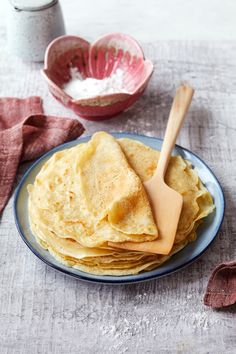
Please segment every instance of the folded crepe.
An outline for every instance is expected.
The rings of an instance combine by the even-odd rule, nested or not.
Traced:
[[[206,216],[214,210],[214,205],[210,194],[202,184],[195,170],[193,170],[191,165],[189,162],[185,161],[179,155],[171,158],[165,178],[167,185],[178,192],[183,195],[183,205],[181,214],[175,239],[175,243],[185,239],[188,234],[199,224],[199,220]],[[140,177],[143,182],[151,178],[158,165],[158,163],[160,152],[152,149],[134,140],[126,139],[120,139],[119,142],[126,156],[129,163]],[[170,250],[173,246],[173,241],[168,239],[165,234],[151,242],[141,242],[137,243],[131,242],[121,242],[117,243],[113,242],[109,242],[110,246],[134,251],[149,252],[166,255],[170,254]],[[202,208],[198,208],[201,203]]]
[[[37,220],[37,224],[49,230],[59,237],[72,239],[87,247],[100,247],[106,245],[107,241],[134,241],[138,242],[152,240],[158,237],[157,230],[148,199],[140,179],[129,165],[121,148],[114,138],[109,134],[102,132],[94,135],[90,142],[75,147],[71,149],[55,153],[52,158],[48,160],[36,178],[34,185],[28,186],[30,197],[30,205],[29,212],[31,220]]]

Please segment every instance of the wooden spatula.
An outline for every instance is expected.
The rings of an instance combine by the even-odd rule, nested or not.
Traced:
[[[150,201],[154,217],[157,224],[160,237],[163,235],[171,241],[172,247],[176,233],[183,202],[183,198],[179,193],[172,189],[165,183],[164,178],[171,154],[180,130],[191,102],[194,91],[191,87],[185,85],[178,87],[171,109],[168,122],[157,168],[152,178],[144,183],[144,185]]]
[[[153,241],[137,243],[129,242],[125,242],[117,244],[113,243],[109,243],[113,246],[125,249],[162,254],[168,254],[170,251],[173,245],[180,216],[183,202],[183,198],[179,193],[172,189],[165,183],[164,178],[168,163],[178,135],[191,102],[194,91],[192,88],[186,85],[183,85],[178,88],[172,105],[161,151],[156,171],[151,179],[144,183],[145,188],[149,198],[155,220],[158,228],[159,236],[157,240]]]

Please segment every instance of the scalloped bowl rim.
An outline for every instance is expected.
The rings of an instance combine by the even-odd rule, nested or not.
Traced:
[[[62,95],[67,98],[67,100],[74,104],[81,105],[85,106],[85,103],[91,101],[98,99],[109,99],[107,98],[113,99],[118,97],[116,96],[121,96],[124,98],[120,101],[124,101],[134,96],[147,84],[150,79],[152,75],[154,70],[154,66],[152,61],[148,59],[145,59],[144,53],[142,48],[139,44],[137,40],[135,40],[132,36],[117,32],[112,33],[108,33],[104,35],[100,36],[94,41],[90,43],[83,38],[79,36],[73,35],[63,35],[56,38],[51,42],[49,44],[46,49],[44,61],[44,67],[41,72],[49,85],[53,85],[54,89],[59,90]],[[47,76],[48,64],[49,58],[49,54],[55,44],[60,41],[64,39],[78,39],[88,44],[90,48],[102,39],[109,36],[112,36],[121,35],[127,38],[132,42],[133,42],[142,55],[143,64],[145,65],[148,64],[151,69],[147,76],[142,81],[133,92],[118,92],[111,94],[106,94],[102,95],[92,96],[88,98],[75,99],[69,95],[60,87],[52,80]],[[110,105],[111,106],[114,102],[111,102]]]

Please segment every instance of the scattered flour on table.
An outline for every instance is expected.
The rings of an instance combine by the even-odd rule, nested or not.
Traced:
[[[196,328],[200,328],[204,330],[205,330],[209,329],[210,325],[208,318],[208,316],[204,313],[198,312],[194,314],[193,319],[193,324],[194,324]]]
[[[144,334],[147,330],[155,338],[157,334],[155,329],[157,329],[156,324],[158,321],[158,317],[153,317],[151,321],[148,317],[144,315],[145,316],[141,316],[139,320],[129,320],[125,318],[117,325],[104,325],[102,328],[102,335],[112,336],[116,342],[113,349],[121,349],[126,343],[129,340],[134,336],[139,334],[140,335]]]
[[[83,79],[81,75],[75,67],[70,69],[71,79],[64,85],[63,90],[74,99],[82,99],[95,97],[100,95],[104,95],[118,93],[128,93],[124,86],[124,71],[118,68],[115,73],[108,77],[100,80],[92,78]]]
[[[169,334],[165,331],[168,326],[168,324],[176,319],[174,311],[159,311],[158,314],[141,314],[130,319],[124,318],[115,324],[104,324],[101,329],[101,332],[104,337],[112,337],[113,341],[113,344],[110,349],[111,351],[121,354],[125,353],[129,350],[127,344],[135,338],[140,337],[146,338],[148,334],[157,341],[161,334],[162,342],[163,343],[168,343],[169,339]],[[187,339],[183,342],[180,338],[176,338],[176,344],[180,349],[181,352],[190,352],[189,347],[195,353],[193,350],[195,346],[195,342],[191,339],[190,342],[188,339],[190,327],[193,333],[198,333],[201,331],[205,332],[209,330],[213,327],[221,325],[221,321],[213,315],[206,312],[197,311],[190,313],[183,313],[178,320],[178,327],[181,322],[179,333],[185,333]],[[135,298],[140,301],[144,300],[146,293],[142,294],[136,294]],[[160,334],[159,326],[161,322],[162,330]]]

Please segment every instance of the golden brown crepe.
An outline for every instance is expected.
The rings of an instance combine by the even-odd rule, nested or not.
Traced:
[[[31,228],[38,242],[52,254],[58,261],[86,272],[97,274],[125,275],[155,268],[196,238],[196,228],[203,218],[213,211],[214,205],[211,196],[201,182],[196,172],[187,161],[183,160],[180,156],[172,157],[166,175],[166,181],[168,185],[183,195],[184,203],[173,248],[170,254],[166,256],[117,248],[125,244],[140,243],[144,241],[151,241],[158,238],[158,232],[154,222],[150,206],[142,182],[149,179],[155,170],[159,156],[159,152],[148,147],[137,141],[128,139],[117,139],[104,132],[95,134],[89,142],[55,153],[45,164],[37,176],[33,185],[28,185],[29,197],[29,215]]]
[[[73,148],[55,153],[45,164],[36,178],[34,185],[28,187],[31,203],[30,214],[40,223],[55,233],[58,237],[74,239],[86,247],[102,246],[108,241],[137,241],[152,240],[158,238],[157,230],[145,191],[140,179],[130,167],[120,146],[111,135],[102,132],[95,134],[87,144],[79,145]]]

